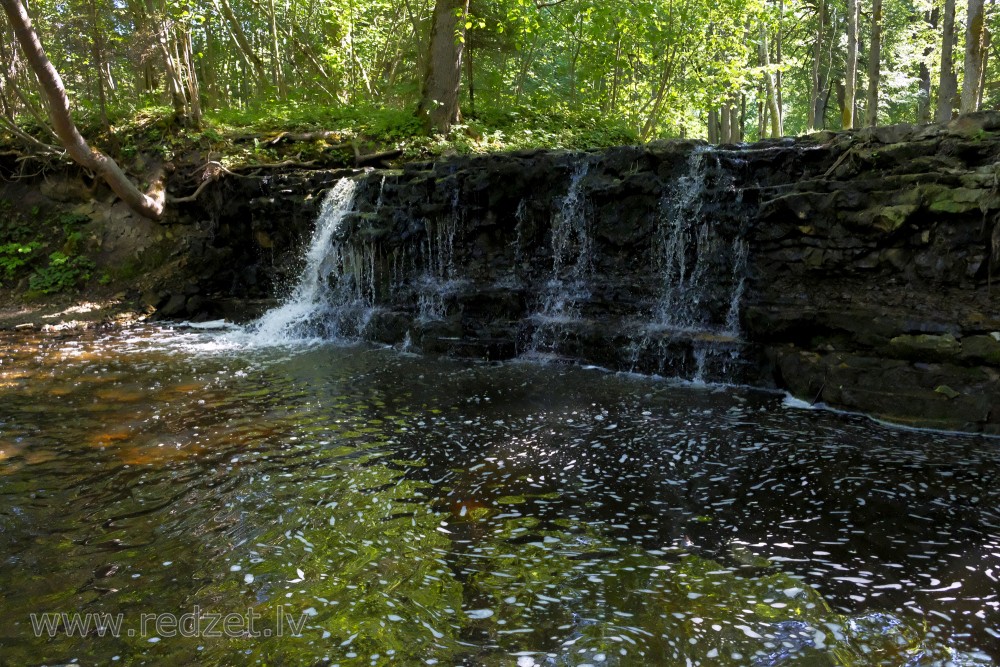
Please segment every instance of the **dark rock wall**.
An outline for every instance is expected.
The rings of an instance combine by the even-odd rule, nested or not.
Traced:
[[[877,128],[849,134],[822,133],[798,140],[708,149],[685,141],[588,153],[540,152],[443,160],[362,176],[355,204],[336,237],[338,272],[330,314],[342,334],[393,344],[407,342],[424,351],[492,359],[541,354],[636,371],[782,387],[803,398],[911,424],[1000,433],[1000,285],[992,285],[1000,270],[999,119],[985,114],[943,126]],[[261,296],[291,280],[300,264],[293,259],[309,235],[323,193],[341,174],[313,173],[276,175],[267,181],[228,183],[211,195],[218,270],[205,273],[206,290],[246,297]],[[738,281],[744,280],[736,330],[725,323]],[[565,209],[575,175],[579,200]],[[748,252],[744,263],[738,258],[740,242]]]
[[[224,178],[204,190],[198,202],[176,206],[174,217],[141,239],[149,271],[135,281],[145,301],[170,318],[247,315],[293,285],[325,194],[343,177],[358,179],[357,195],[330,248],[330,301],[324,315],[340,334],[440,353],[491,359],[534,354],[664,375],[782,387],[802,398],[916,425],[1000,433],[1000,284],[1000,116],[980,113],[942,126],[897,126],[740,146],[709,147],[693,142],[668,142],[589,153],[549,151],[447,159],[391,171],[279,171]],[[114,218],[109,198],[91,217]]]
[[[1000,347],[1000,290],[994,282],[1000,270],[1000,203],[997,182],[1000,154],[996,116],[983,115],[944,126],[882,128],[850,137],[835,137],[830,156],[836,159],[820,178],[801,178],[763,198],[753,230],[756,288],[743,314],[751,337],[766,343],[778,383],[800,397],[908,423],[1000,433],[1000,387],[997,358]]]

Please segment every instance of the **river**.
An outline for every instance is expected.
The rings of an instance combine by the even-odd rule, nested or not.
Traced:
[[[806,409],[769,392],[658,379],[559,364],[462,362],[358,345],[257,346],[242,332],[140,326],[108,332],[0,333],[0,664],[524,665],[988,665],[1000,660],[1000,448],[996,439],[905,430],[849,415]]]

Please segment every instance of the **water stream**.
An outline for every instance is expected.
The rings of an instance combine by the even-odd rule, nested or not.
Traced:
[[[1,333],[0,382],[0,554],[0,664],[114,664],[821,665],[987,665],[1000,659],[1000,483],[1000,452],[995,441],[887,428],[857,417],[787,407],[774,395],[721,387],[700,389],[647,378],[523,362],[488,365],[424,358],[356,345],[256,348],[236,345],[227,333],[142,328],[82,335]],[[67,637],[65,623],[36,639],[30,614],[121,614],[120,636]],[[202,619],[199,635],[183,636],[170,624],[141,626],[143,613]],[[205,624],[218,613],[257,621],[229,637],[205,634]]]
[[[365,279],[367,267],[374,262],[374,255],[348,251],[332,241],[345,217],[354,207],[358,184],[355,179],[340,179],[326,195],[311,239],[305,250],[304,264],[297,283],[279,307],[272,310],[248,327],[252,344],[270,345],[280,342],[294,343],[311,340],[323,340],[341,337],[348,333],[357,334],[374,302],[374,287]]]
[[[651,314],[632,343],[631,356],[635,365],[642,355],[651,355],[659,360],[657,371],[665,375],[688,378],[698,383],[708,381],[733,381],[728,367],[738,362],[741,349],[740,310],[748,275],[748,244],[741,227],[726,224],[706,210],[706,205],[723,192],[731,210],[729,217],[738,217],[741,213],[743,195],[734,178],[721,163],[716,150],[702,145],[690,153],[685,173],[668,186],[661,197],[653,254],[661,279],[660,292]]]

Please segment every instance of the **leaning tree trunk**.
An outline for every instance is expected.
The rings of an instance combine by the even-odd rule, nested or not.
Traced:
[[[961,98],[960,112],[964,114],[978,110],[979,94],[979,87],[981,82],[983,66],[982,52],[984,29],[984,0],[968,0],[968,11],[964,65],[964,75]]]
[[[447,133],[453,124],[459,120],[459,91],[461,81],[465,26],[469,0],[436,0],[426,68],[421,100],[417,112],[428,132]]]
[[[936,117],[937,123],[951,121],[954,97],[957,91],[957,79],[953,69],[953,56],[955,36],[955,0],[946,0],[944,10],[941,61],[941,72],[938,93],[938,104]]]
[[[42,45],[21,0],[0,0],[1,5],[9,20],[19,43],[38,80],[43,94],[47,101],[54,131],[69,154],[80,165],[101,175],[115,193],[136,212],[151,219],[159,219],[163,212],[163,203],[144,194],[130,181],[113,159],[101,152],[90,148],[75,126],[70,113],[69,101],[61,78],[46,56]]]
[[[869,54],[867,104],[866,125],[873,126],[877,125],[878,105],[878,91],[880,75],[881,42],[882,24],[882,0],[873,0],[872,10],[871,39]]]

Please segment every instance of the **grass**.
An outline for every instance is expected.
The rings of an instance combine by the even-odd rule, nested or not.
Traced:
[[[169,159],[192,150],[210,150],[221,156],[226,166],[283,160],[292,155],[334,166],[347,165],[353,155],[350,144],[357,144],[364,153],[397,148],[403,152],[403,160],[423,160],[451,154],[478,154],[535,149],[562,149],[585,150],[640,142],[637,130],[595,115],[556,109],[542,111],[532,108],[485,109],[455,125],[447,135],[427,136],[411,110],[364,106],[338,107],[290,102],[273,102],[257,108],[206,110],[202,127],[195,130],[176,124],[168,107],[149,107],[114,117],[110,135],[88,118],[80,119],[81,130],[95,145],[128,159],[140,153],[159,154]],[[269,141],[282,132],[321,131],[331,133],[325,141],[271,145]]]

